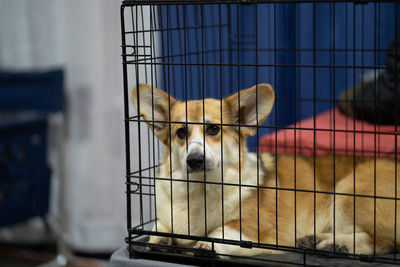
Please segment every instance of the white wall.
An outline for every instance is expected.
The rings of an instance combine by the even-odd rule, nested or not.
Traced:
[[[120,2],[107,0],[11,0],[0,0],[0,69],[44,69],[55,66],[63,66],[65,70],[66,114],[64,135],[66,140],[65,155],[65,180],[61,189],[64,193],[65,213],[65,225],[73,248],[85,251],[110,251],[122,246],[126,235],[125,175],[122,74],[120,23]]]

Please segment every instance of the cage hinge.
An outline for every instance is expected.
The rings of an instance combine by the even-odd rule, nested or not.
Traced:
[[[253,246],[251,241],[240,241],[240,247],[245,248],[252,248]]]
[[[373,262],[373,255],[371,255],[361,254],[359,260],[363,262]]]

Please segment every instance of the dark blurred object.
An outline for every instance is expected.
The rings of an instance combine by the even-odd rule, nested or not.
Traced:
[[[55,71],[41,72],[4,72],[0,71],[0,110],[7,111],[23,111],[30,110],[48,112],[55,112],[63,110],[63,70],[53,70]]]
[[[382,74],[378,75],[371,80],[361,82],[354,87],[345,91],[339,96],[338,105],[340,110],[347,115],[359,120],[364,120],[376,124],[395,125],[400,124],[400,93],[398,89],[400,88],[400,31],[398,31],[385,56],[385,66],[386,68]]]
[[[50,112],[62,111],[63,105],[63,74],[62,70],[48,72],[10,73],[0,71],[0,226],[6,226],[21,222],[35,216],[43,216],[47,214],[49,209],[50,171],[48,167],[46,155],[47,147],[47,119]]]

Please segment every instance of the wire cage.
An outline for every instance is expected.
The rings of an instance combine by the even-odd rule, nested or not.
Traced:
[[[122,2],[121,15],[126,154],[127,242],[131,257],[141,257],[176,262],[209,265],[230,265],[234,263],[245,265],[270,264],[319,266],[353,264],[357,261],[400,264],[397,250],[399,246],[398,173],[398,89],[399,4],[394,1],[189,1],[126,1]],[[201,156],[188,160],[193,151]],[[197,150],[191,146],[198,142]]]

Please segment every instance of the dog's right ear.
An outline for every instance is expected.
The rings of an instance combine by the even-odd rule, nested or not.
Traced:
[[[166,145],[168,144],[169,125],[168,121],[170,121],[169,114],[170,110],[173,105],[177,100],[170,96],[166,93],[159,89],[146,84],[139,84],[138,88],[135,86],[132,92],[132,101],[136,109],[148,122],[146,122],[151,129],[153,129],[154,134]]]

